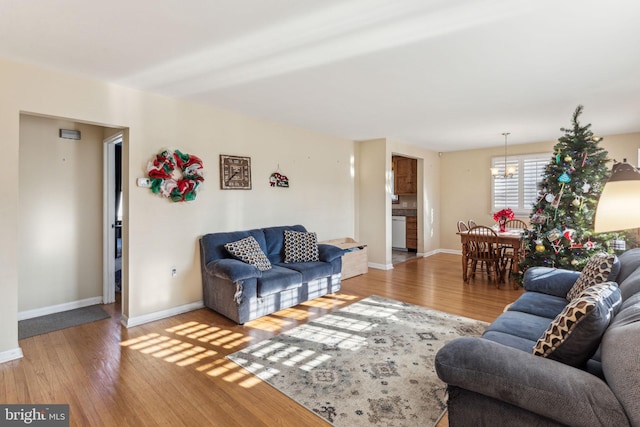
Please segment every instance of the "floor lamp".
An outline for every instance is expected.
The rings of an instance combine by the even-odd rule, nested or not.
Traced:
[[[640,172],[634,167],[627,163],[626,159],[621,163],[614,163],[612,170],[612,174],[605,186],[600,196],[596,211],[594,229],[596,233],[624,230],[638,228],[640,227]]]

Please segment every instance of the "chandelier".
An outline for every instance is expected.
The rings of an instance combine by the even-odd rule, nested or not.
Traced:
[[[507,166],[507,138],[510,133],[509,132],[505,132],[501,134],[505,137],[504,158],[504,170],[501,174],[500,168],[496,167],[491,167],[491,175],[495,178],[509,178],[513,176],[517,171],[517,167],[514,165]]]

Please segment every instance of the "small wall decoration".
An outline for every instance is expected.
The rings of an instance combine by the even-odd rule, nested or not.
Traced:
[[[226,155],[220,155],[220,175],[221,189],[225,190],[234,189],[238,189],[251,190],[251,157],[245,157]]]
[[[279,165],[276,171],[277,172],[272,173],[269,179],[270,186],[273,187],[277,187],[288,188],[289,186],[289,181],[288,177],[280,173],[280,169]]]
[[[196,192],[201,183],[204,181],[203,172],[203,162],[196,156],[191,155],[178,151],[164,150],[156,156],[147,166],[147,174],[151,181],[151,192],[168,198],[174,202],[193,201],[196,197]]]

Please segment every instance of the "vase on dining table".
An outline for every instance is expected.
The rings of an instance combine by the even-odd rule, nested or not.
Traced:
[[[499,224],[499,231],[501,232],[505,232],[506,230],[506,222],[507,222],[506,218],[500,218],[498,222]]]

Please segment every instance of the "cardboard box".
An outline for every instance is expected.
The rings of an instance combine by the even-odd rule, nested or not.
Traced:
[[[343,280],[359,275],[364,274],[368,272],[368,264],[367,245],[357,242],[351,238],[341,238],[321,242],[319,243],[331,244],[345,250],[345,254],[342,258],[342,266],[341,275]]]

